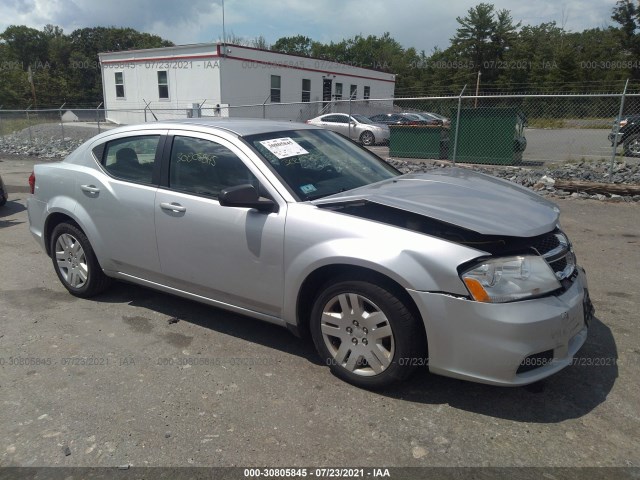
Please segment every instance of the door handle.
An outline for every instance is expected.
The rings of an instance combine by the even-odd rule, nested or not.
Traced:
[[[160,202],[160,207],[165,210],[167,210],[175,212],[185,212],[187,208],[176,203],[172,203],[162,202],[161,204]]]
[[[94,186],[96,185],[81,185],[80,187],[82,191],[93,194],[96,194],[100,192],[100,189],[96,187]]]

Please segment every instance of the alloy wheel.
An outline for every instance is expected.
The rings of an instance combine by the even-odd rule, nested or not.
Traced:
[[[55,257],[59,271],[65,282],[74,288],[80,288],[84,286],[87,281],[89,273],[85,252],[77,238],[72,235],[67,233],[63,233],[57,238],[55,246]]]
[[[363,376],[373,376],[381,373],[391,364],[395,349],[395,340],[390,324],[385,314],[370,300],[358,294],[352,293],[344,293],[336,296],[327,302],[323,309],[321,321],[321,331],[324,342],[334,362],[352,373]]]

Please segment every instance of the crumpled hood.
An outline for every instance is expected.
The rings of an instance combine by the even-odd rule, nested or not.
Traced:
[[[513,183],[467,169],[455,168],[443,168],[428,173],[408,174],[327,197],[311,202],[317,205],[359,201],[372,202],[422,215],[486,235],[502,235],[520,237],[530,237],[546,233],[554,229],[558,221],[559,211],[557,206],[527,189]]]

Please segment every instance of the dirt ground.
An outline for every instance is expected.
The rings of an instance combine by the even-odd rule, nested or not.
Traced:
[[[50,261],[30,236],[25,206],[27,178],[35,160],[21,157],[2,157],[0,171],[12,194],[9,202],[0,212],[0,466],[406,466],[603,466],[640,467],[640,301],[640,208],[636,205],[569,199],[559,201],[563,226],[574,243],[579,261],[586,269],[597,316],[575,364],[542,383],[524,388],[498,388],[435,376],[423,370],[405,384],[378,394],[361,390],[339,381],[317,360],[312,345],[298,340],[284,329],[140,287],[120,284],[92,301],[71,297],[57,280]]]

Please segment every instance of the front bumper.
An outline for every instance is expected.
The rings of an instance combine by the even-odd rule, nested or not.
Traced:
[[[589,319],[592,313],[587,287],[586,276],[582,269],[578,269],[578,275],[569,289],[559,295],[523,301],[498,304],[483,303],[439,293],[433,293],[408,290],[421,312],[427,334],[429,353],[429,369],[434,373],[457,378],[495,385],[512,386],[524,385],[538,381],[551,375],[572,363],[574,356],[586,340],[588,327],[585,318]],[[544,353],[549,359],[532,366],[528,362],[541,359],[535,355]]]

